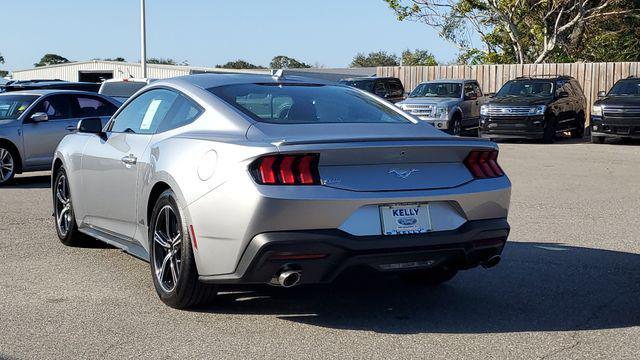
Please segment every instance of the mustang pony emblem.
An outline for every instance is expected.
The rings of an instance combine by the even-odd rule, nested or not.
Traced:
[[[403,179],[407,179],[412,173],[420,171],[417,169],[403,169],[393,168],[388,171],[389,174],[394,174]]]

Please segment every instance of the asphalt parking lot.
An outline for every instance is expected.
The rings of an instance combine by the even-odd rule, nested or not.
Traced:
[[[501,143],[501,163],[514,184],[510,220],[513,230],[502,262],[497,268],[466,271],[447,284],[434,289],[410,286],[390,278],[374,278],[355,275],[330,286],[287,289],[264,288],[230,289],[209,305],[190,311],[177,311],[162,304],[155,294],[147,264],[100,242],[88,248],[66,248],[56,238],[51,211],[47,173],[18,177],[17,184],[0,190],[0,358],[180,358],[489,358],[556,359],[579,358],[637,358],[640,353],[640,165],[640,143],[596,145],[564,141],[553,145],[526,143]]]

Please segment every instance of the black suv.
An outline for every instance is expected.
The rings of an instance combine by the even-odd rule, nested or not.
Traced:
[[[395,103],[404,100],[405,90],[400,79],[391,77],[362,77],[360,78],[351,78],[340,80],[340,84],[351,86],[374,94],[385,99],[386,100]]]
[[[516,138],[541,139],[546,143],[552,143],[558,133],[569,132],[574,139],[583,137],[585,129],[585,115],[586,99],[579,84],[574,78],[567,76],[556,76],[558,77],[542,78],[521,77],[506,82],[494,97],[481,107],[480,126],[480,136],[493,139],[502,138]]]
[[[605,137],[634,138],[640,138],[640,78],[634,77],[630,77],[615,83],[607,95],[604,91],[598,93],[599,100],[595,102],[591,112],[591,122],[592,136],[591,138],[593,143],[604,143]]]

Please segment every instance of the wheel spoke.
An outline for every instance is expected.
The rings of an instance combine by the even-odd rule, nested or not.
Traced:
[[[165,213],[165,233],[167,237],[167,238],[171,238],[170,225],[170,211],[169,207],[164,209]]]
[[[57,192],[56,190],[56,195],[58,200],[61,204],[66,205],[67,200],[64,198],[62,194],[60,189],[59,188]]]
[[[156,242],[162,247],[166,249],[169,249],[170,247],[169,243],[167,242],[166,238],[161,232],[157,231],[154,234],[154,241]]]
[[[169,252],[164,258],[161,265],[159,277],[160,282],[163,282],[164,280],[167,265],[170,261],[171,257],[171,252]]]
[[[175,262],[175,252],[171,252],[170,269],[174,287],[177,283],[178,277],[178,271],[177,266]]]
[[[175,248],[181,244],[182,238],[181,234],[179,232],[172,240],[172,246]]]

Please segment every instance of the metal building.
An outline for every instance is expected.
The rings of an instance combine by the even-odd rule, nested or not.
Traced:
[[[11,76],[16,80],[54,79],[73,81],[101,82],[107,79],[116,78],[140,78],[142,74],[140,63],[133,63],[97,60],[74,62],[13,71]],[[267,69],[241,69],[243,70],[185,66],[169,65],[147,64],[147,77],[159,79],[201,73],[246,73],[269,74],[271,70]],[[342,78],[358,76],[375,76],[377,68],[345,68],[341,69],[319,68],[315,69],[295,69],[285,70],[285,74],[289,74],[322,79],[332,81],[337,81]]]
[[[39,67],[30,69],[13,71],[12,74],[13,79],[18,80],[47,79],[57,79],[69,81],[77,81],[100,82],[107,79],[116,78],[138,78],[142,77],[141,67],[139,63],[134,63],[94,60],[93,61],[75,62]],[[252,73],[269,73],[268,69],[252,70],[240,70],[170,65],[147,64],[147,76],[150,78],[167,78],[192,74],[214,72],[235,73],[233,72]]]

